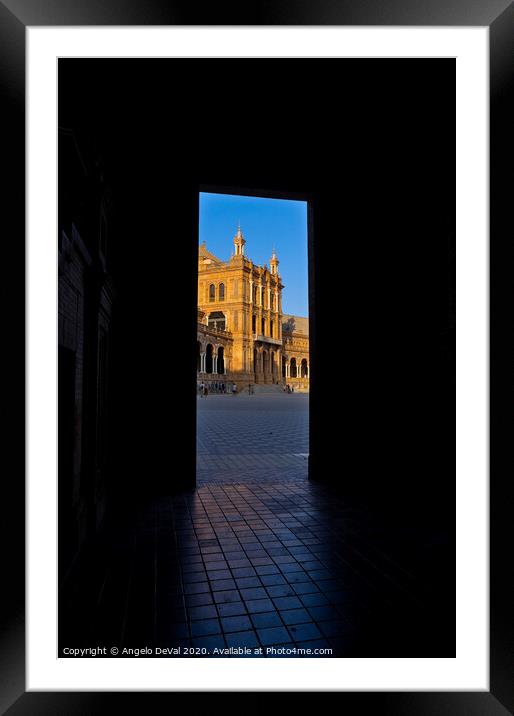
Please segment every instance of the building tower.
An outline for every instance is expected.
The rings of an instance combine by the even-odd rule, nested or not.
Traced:
[[[270,261],[270,266],[271,274],[273,275],[277,275],[278,273],[278,267],[279,261],[276,255],[276,252],[274,247],[272,250],[272,255]]]
[[[238,227],[236,235],[234,237],[235,252],[235,256],[244,256],[244,246],[246,242],[240,228],[240,223],[238,223]]]

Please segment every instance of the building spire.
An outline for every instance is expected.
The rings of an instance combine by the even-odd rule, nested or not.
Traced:
[[[278,272],[278,267],[279,261],[276,254],[276,250],[274,246],[272,250],[272,255],[270,261],[271,273],[275,276]]]
[[[235,254],[236,256],[240,255],[244,255],[244,246],[246,242],[243,235],[241,231],[240,221],[238,221],[238,226],[236,235],[234,236]]]

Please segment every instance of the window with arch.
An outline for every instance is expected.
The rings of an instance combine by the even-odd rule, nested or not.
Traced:
[[[225,297],[225,285],[222,283],[219,285],[218,294],[219,301],[224,301]]]
[[[256,317],[254,314],[252,317],[252,331],[255,335],[256,331]]]
[[[214,284],[211,284],[209,287],[209,300],[210,302],[214,302],[215,300],[215,288]]]
[[[218,330],[226,330],[226,319],[224,313],[219,311],[216,311],[209,314],[208,319],[208,327]]]

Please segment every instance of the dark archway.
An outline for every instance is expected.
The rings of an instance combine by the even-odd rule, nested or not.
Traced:
[[[285,356],[282,356],[282,378],[286,378],[286,368],[287,362]]]
[[[225,374],[224,350],[224,348],[223,347],[219,347],[218,349],[217,356],[217,373],[220,374]]]
[[[212,374],[213,370],[213,346],[210,344],[208,344],[206,349],[205,368],[205,372],[209,374]]]
[[[292,358],[290,362],[290,377],[293,378],[297,378],[298,371],[297,370],[297,366],[296,359]]]
[[[300,369],[300,375],[303,379],[308,377],[308,368],[307,361],[306,359],[302,359]]]
[[[265,349],[262,354],[263,358],[263,374],[266,375],[269,373],[269,357],[268,353]]]

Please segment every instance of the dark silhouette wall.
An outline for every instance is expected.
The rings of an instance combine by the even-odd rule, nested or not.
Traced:
[[[102,153],[113,192],[117,232],[111,243],[112,274],[117,293],[112,336],[112,438],[109,448],[109,481],[112,505],[145,493],[155,494],[191,485],[194,480],[198,193],[201,186],[238,187],[249,192],[302,195],[310,201],[311,433],[310,478],[337,484],[343,491],[385,501],[400,514],[422,512],[431,519],[453,520],[454,490],[454,336],[451,295],[454,290],[454,198],[454,60],[263,60],[61,60],[59,65],[60,121],[93,139]]]

